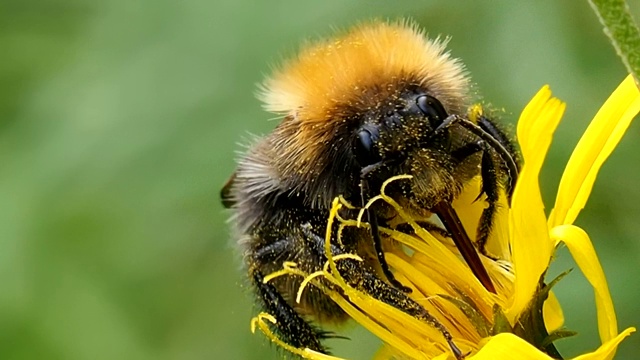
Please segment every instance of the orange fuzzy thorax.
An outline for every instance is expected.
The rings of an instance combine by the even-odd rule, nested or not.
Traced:
[[[365,89],[372,86],[391,86],[402,80],[417,83],[439,98],[448,110],[456,112],[462,110],[469,85],[462,66],[458,60],[451,58],[445,50],[445,43],[438,40],[430,40],[415,26],[405,22],[392,23],[374,22],[356,27],[343,36],[308,46],[301,51],[298,56],[287,62],[271,77],[264,83],[261,98],[265,104],[265,108],[269,111],[291,116],[302,122],[330,121],[334,109],[342,104],[348,104]]]

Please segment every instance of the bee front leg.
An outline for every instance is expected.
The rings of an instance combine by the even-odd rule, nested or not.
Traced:
[[[520,158],[515,146],[503,130],[502,130],[489,118],[485,116],[480,116],[478,119],[478,126],[500,143],[509,154],[505,163],[504,164],[508,174],[509,179],[506,190],[507,190],[507,197],[510,203],[513,193],[520,169]]]
[[[371,228],[371,234],[373,239],[374,249],[379,263],[382,271],[387,280],[395,287],[399,289],[405,293],[411,293],[412,289],[404,285],[397,280],[391,271],[384,255],[384,252],[382,246],[382,240],[380,237],[377,219],[377,217],[373,210],[367,209],[368,218]]]
[[[476,232],[476,240],[475,245],[480,253],[495,260],[495,256],[490,256],[486,250],[486,244],[493,227],[495,215],[498,209],[499,192],[501,175],[504,171],[496,162],[493,148],[483,140],[479,140],[458,149],[452,154],[457,158],[462,160],[470,156],[481,153],[480,170],[481,168],[482,189],[476,200],[480,198],[482,194],[486,195],[487,206],[483,211],[478,224]]]
[[[493,228],[498,207],[499,193],[499,182],[498,173],[500,170],[496,164],[490,148],[485,144],[485,148],[483,152],[481,163],[482,190],[486,195],[486,199],[488,206],[483,210],[477,230],[476,241],[478,249],[482,254],[491,258],[495,258],[489,255],[486,250],[486,244]]]

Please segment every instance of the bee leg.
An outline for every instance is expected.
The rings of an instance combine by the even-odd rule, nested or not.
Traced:
[[[281,340],[294,347],[301,349],[308,348],[326,354],[328,350],[320,343],[324,333],[314,327],[300,316],[286,301],[277,289],[271,284],[264,282],[264,275],[255,268],[250,273],[252,281],[261,300],[264,310],[276,319],[276,323],[274,327]]]
[[[476,201],[484,194],[486,195],[486,201],[488,205],[482,212],[476,232],[476,246],[479,252],[486,256],[495,260],[495,257],[488,254],[486,250],[486,243],[489,237],[494,222],[494,218],[498,208],[500,175],[503,170],[496,162],[494,149],[487,143],[483,139],[476,142],[471,143],[456,150],[453,154],[457,159],[462,159],[480,152],[482,153],[481,164],[481,169],[482,189]]]
[[[480,152],[482,153],[481,164],[481,169],[482,189],[476,201],[485,193],[488,207],[484,209],[480,218],[476,233],[476,246],[479,252],[486,256],[495,260],[495,258],[487,253],[486,248],[486,243],[489,237],[494,221],[494,217],[498,208],[499,192],[499,175],[502,170],[496,162],[494,155],[494,149],[487,143],[483,139],[458,149],[454,152],[454,156],[460,160]]]
[[[366,211],[370,228],[370,232],[372,237],[375,253],[383,274],[389,283],[406,293],[411,293],[412,289],[405,286],[397,280],[391,271],[385,257],[380,236],[377,217],[375,213],[371,208],[367,208]],[[361,195],[363,207],[365,203],[365,193],[368,189],[367,182],[363,180],[361,183]]]
[[[381,267],[383,273],[389,282],[390,283],[397,288],[406,293],[411,293],[412,289],[405,286],[397,280],[391,271],[385,257],[383,252],[382,243],[379,232],[377,218],[372,209],[368,209],[367,213],[369,222],[371,229],[371,234],[373,238],[374,249],[379,263]]]
[[[499,192],[499,185],[498,172],[500,171],[497,167],[490,148],[485,142],[481,163],[482,192],[486,194],[486,200],[488,205],[483,211],[477,229],[476,243],[479,250],[485,256],[495,259],[486,252],[486,244],[494,224],[495,216],[498,208]]]
[[[291,256],[296,244],[289,238],[272,242],[253,250],[250,254],[252,264],[249,269],[249,278],[253,284],[263,310],[273,316],[277,320],[272,328],[282,341],[294,347],[302,349],[307,348],[323,353],[328,353],[326,348],[322,345],[321,340],[332,336],[328,333],[316,328],[303,318],[282,295],[281,290],[272,283],[264,281],[264,276],[280,268],[285,260],[295,258]]]
[[[509,201],[510,201],[515,185],[520,168],[519,163],[519,155],[514,145],[506,134],[490,119],[482,115],[478,117],[478,126],[498,141],[506,149],[510,156],[515,167],[515,172],[507,163],[507,168],[509,171],[510,180],[508,184],[507,192]]]
[[[418,319],[427,323],[436,329],[443,335],[456,359],[462,359],[464,356],[461,350],[455,345],[451,334],[438,319],[431,314],[421,305],[409,297],[406,293],[399,289],[380,279],[372,270],[367,268],[362,262],[352,259],[346,258],[335,262],[338,271],[345,281],[352,287],[361,291]],[[324,254],[325,239],[320,236],[308,230],[306,235],[315,242],[314,250],[320,254]],[[334,245],[331,246],[332,255],[345,254],[344,250]]]

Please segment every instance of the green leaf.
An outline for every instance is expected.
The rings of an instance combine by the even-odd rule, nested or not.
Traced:
[[[636,79],[636,84],[639,84],[640,74],[640,32],[630,12],[628,5],[625,0],[589,0],[589,2],[599,18],[600,21],[604,27],[604,31],[610,40],[627,69]]]

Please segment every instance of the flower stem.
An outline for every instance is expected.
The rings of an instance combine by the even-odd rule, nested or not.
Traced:
[[[625,0],[589,0],[589,2],[599,18],[604,27],[604,32],[609,38],[630,74],[634,76],[636,84],[640,84],[640,31],[635,23],[628,6]]]

